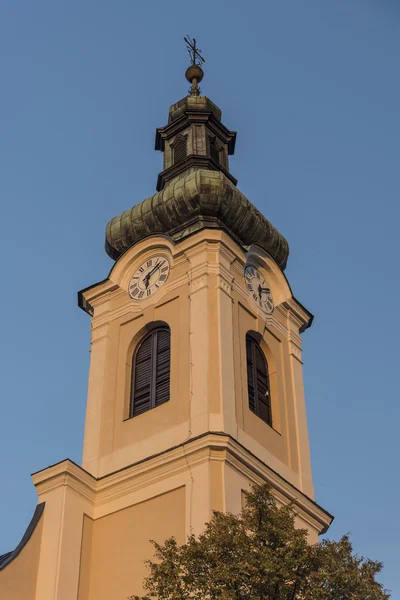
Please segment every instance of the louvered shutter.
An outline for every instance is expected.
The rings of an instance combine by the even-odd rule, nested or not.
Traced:
[[[186,137],[180,136],[179,136],[175,143],[173,151],[174,159],[174,164],[175,164],[187,158],[187,142]]]
[[[258,416],[268,424],[272,425],[271,405],[268,366],[264,353],[257,342],[249,336],[246,336],[246,343],[247,367],[248,384],[249,408]]]
[[[170,386],[170,331],[166,328],[160,328],[149,334],[140,344],[135,354],[133,368],[133,378],[131,408],[131,416],[135,416],[164,403],[169,400]]]
[[[253,356],[252,339],[248,336],[246,339],[247,371],[248,387],[249,407],[252,412],[256,412],[255,393],[254,369],[253,362]]]
[[[149,334],[143,341],[137,351],[135,356],[134,371],[133,395],[132,410],[132,416],[135,416],[150,409],[151,407],[151,388],[153,348],[153,336]]]
[[[157,332],[157,348],[156,365],[155,388],[155,407],[168,401],[170,396],[170,334],[169,330],[164,329]]]

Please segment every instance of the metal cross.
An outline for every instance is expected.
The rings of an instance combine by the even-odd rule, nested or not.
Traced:
[[[205,60],[201,55],[201,50],[196,47],[196,40],[194,37],[192,42],[191,38],[188,36],[183,38],[186,44],[190,57],[192,65],[200,65],[205,62]]]

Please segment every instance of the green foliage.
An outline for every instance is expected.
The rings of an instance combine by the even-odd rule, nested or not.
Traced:
[[[149,597],[161,600],[387,600],[389,595],[375,578],[382,568],[382,564],[353,554],[351,543],[347,535],[337,542],[325,540],[319,544],[308,545],[306,530],[295,528],[295,515],[292,506],[278,507],[268,485],[254,487],[248,496],[246,507],[240,516],[216,512],[200,537],[190,536],[186,544],[179,546],[174,538],[170,538],[162,545],[153,542],[156,550],[155,561],[147,561],[150,573],[144,583]]]

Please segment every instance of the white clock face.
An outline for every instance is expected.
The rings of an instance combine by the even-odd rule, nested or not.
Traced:
[[[166,257],[157,255],[146,260],[136,271],[132,277],[129,286],[129,294],[133,300],[141,300],[152,295],[164,284],[168,277],[170,270],[170,263]]]
[[[260,308],[269,314],[273,312],[274,304],[271,291],[269,287],[259,271],[254,267],[248,264],[245,268],[245,280],[247,289],[252,298]]]

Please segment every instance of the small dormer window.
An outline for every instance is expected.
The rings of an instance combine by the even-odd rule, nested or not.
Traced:
[[[174,165],[186,159],[187,157],[187,138],[181,135],[179,135],[175,140],[173,144],[173,159]]]
[[[218,164],[220,164],[219,150],[216,143],[216,138],[214,137],[215,138],[210,138],[209,142],[210,154],[211,158]]]

